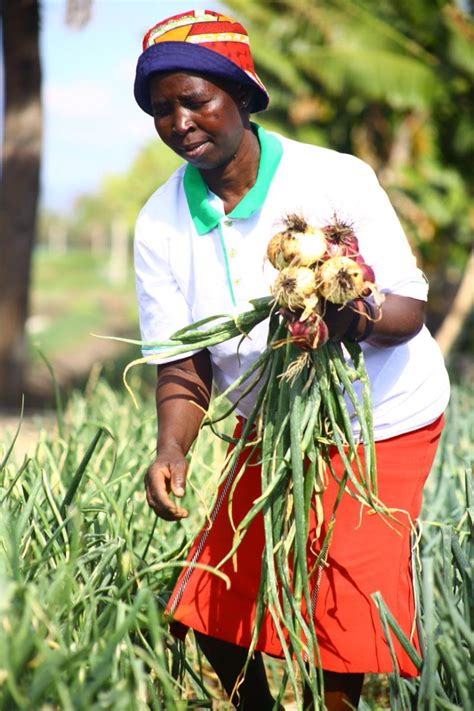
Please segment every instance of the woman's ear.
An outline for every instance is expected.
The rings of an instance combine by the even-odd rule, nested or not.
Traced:
[[[244,111],[249,111],[249,106],[250,106],[253,94],[253,88],[243,85],[239,85],[237,91],[237,99],[240,106]]]

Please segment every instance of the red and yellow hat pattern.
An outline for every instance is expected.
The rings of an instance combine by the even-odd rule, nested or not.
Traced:
[[[193,10],[176,15],[157,24],[148,31],[143,39],[143,51],[157,44],[165,42],[184,42],[204,47],[213,51],[230,60],[239,67],[258,85],[266,92],[265,88],[255,71],[249,45],[249,40],[247,32],[241,24],[233,19],[226,16],[210,10]]]

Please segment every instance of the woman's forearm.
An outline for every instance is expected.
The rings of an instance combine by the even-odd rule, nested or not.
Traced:
[[[156,401],[158,425],[157,451],[172,446],[177,447],[186,454],[198,433],[201,422],[209,403],[212,384],[212,370],[209,353],[206,349],[192,356],[172,363],[158,366],[158,374],[156,392]]]
[[[201,351],[193,356],[172,363],[159,366],[156,393],[158,432],[156,457],[145,474],[145,490],[148,503],[161,518],[171,521],[178,520],[187,516],[188,510],[179,505],[179,499],[185,495],[187,469],[186,454],[197,435],[202,419],[209,403],[212,383],[212,369],[208,351]]]
[[[384,347],[399,345],[411,339],[420,331],[424,324],[425,302],[408,297],[391,294],[387,294],[375,321],[373,325],[373,331],[368,341],[371,345]]]

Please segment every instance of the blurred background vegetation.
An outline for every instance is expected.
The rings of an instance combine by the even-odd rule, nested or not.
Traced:
[[[256,66],[271,95],[270,110],[257,118],[266,127],[303,141],[355,154],[372,165],[393,202],[420,263],[432,284],[427,324],[438,339],[454,373],[465,375],[470,361],[472,313],[473,260],[469,258],[474,222],[472,191],[474,167],[474,132],[472,124],[474,60],[473,3],[448,0],[230,0],[224,6],[248,27]],[[47,398],[51,387],[33,343],[38,342],[65,383],[87,373],[93,361],[116,353],[89,336],[94,332],[122,335],[138,333],[131,260],[131,248],[134,219],[147,198],[177,167],[179,160],[156,140],[141,149],[127,172],[107,177],[95,193],[80,196],[69,213],[36,212],[37,190],[32,176],[41,161],[40,148],[25,161],[25,148],[42,116],[40,102],[27,127],[20,123],[26,92],[37,96],[41,80],[39,72],[35,86],[22,83],[23,98],[18,99],[18,66],[27,59],[32,67],[41,60],[31,49],[38,36],[38,1],[29,0],[18,3],[6,0],[2,7],[6,94],[2,200],[0,204],[0,320],[5,327],[0,338],[0,404],[18,406],[20,391],[30,391],[30,403]],[[81,24],[89,19],[90,0],[68,0],[69,21]],[[19,43],[20,14],[29,33]],[[31,203],[30,220],[24,220],[25,203]]]

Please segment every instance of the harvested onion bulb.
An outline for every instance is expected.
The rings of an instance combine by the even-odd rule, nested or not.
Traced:
[[[289,322],[287,326],[292,342],[304,350],[317,348],[325,344],[329,337],[329,332],[326,324],[319,314],[314,313],[308,317],[306,321],[297,320]]]
[[[339,219],[334,214],[334,221],[323,228],[324,233],[327,241],[327,249],[328,257],[344,256],[356,258],[359,253],[359,246],[358,241],[353,229],[350,225]]]
[[[316,276],[314,271],[306,267],[299,267],[292,266],[284,268],[280,271],[271,291],[279,305],[292,311],[299,308],[305,309],[308,305],[308,301],[313,307],[317,304],[316,289]]]
[[[284,220],[285,230],[276,234],[270,241],[267,250],[267,257],[275,268],[281,269],[285,266],[312,266],[323,258],[327,250],[327,244],[324,231],[309,225],[304,218],[295,214],[290,214]]]
[[[281,269],[286,268],[287,264],[283,255],[282,243],[285,238],[285,233],[279,232],[272,237],[267,247],[267,257],[271,264],[277,269]]]
[[[336,304],[345,304],[352,300],[361,296],[366,288],[368,283],[364,282],[362,266],[351,258],[342,256],[330,258],[322,264],[318,271],[318,286],[320,294],[327,300]]]

